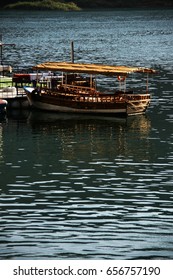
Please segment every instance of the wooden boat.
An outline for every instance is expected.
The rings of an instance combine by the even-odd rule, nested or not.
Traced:
[[[38,74],[40,80],[40,71],[52,71],[50,77],[42,83],[37,83],[37,87],[24,87],[26,93],[30,104],[32,106],[39,109],[51,111],[71,113],[94,114],[118,114],[131,115],[140,114],[145,112],[150,103],[150,94],[148,90],[148,75],[155,73],[154,69],[138,67],[117,66],[113,66],[94,64],[83,64],[63,62],[45,62],[47,63],[40,64],[34,67]],[[127,78],[129,75],[134,73],[141,74],[146,74],[146,87],[144,92],[135,92],[131,89],[127,90]],[[96,87],[96,78],[92,75],[99,77],[104,76],[118,80],[119,88],[110,92],[103,92]],[[81,74],[87,75],[84,78]]]

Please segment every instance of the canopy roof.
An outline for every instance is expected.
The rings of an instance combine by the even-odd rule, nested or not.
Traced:
[[[84,64],[65,62],[46,62],[41,64],[39,64],[32,68],[36,70],[49,71],[57,71],[75,73],[76,73],[99,74],[111,76],[116,75],[126,75],[132,73],[155,73],[156,71],[152,69],[148,68],[138,67],[118,66],[113,66],[98,64]]]

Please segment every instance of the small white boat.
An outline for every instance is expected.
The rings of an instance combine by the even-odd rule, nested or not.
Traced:
[[[29,103],[27,99],[27,97],[23,89],[18,88],[15,86],[13,86],[12,78],[8,77],[2,77],[1,75],[0,80],[0,99],[3,99],[7,101],[8,103],[8,109],[16,109],[27,108],[29,107]]]

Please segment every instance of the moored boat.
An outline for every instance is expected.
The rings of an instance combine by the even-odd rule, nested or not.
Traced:
[[[0,76],[0,98],[6,100],[8,103],[7,109],[14,109],[29,108],[29,104],[27,98],[27,97],[23,89],[24,88],[19,88],[13,85],[13,82],[12,77],[4,76]]]
[[[148,88],[148,75],[156,72],[154,69],[141,67],[114,66],[95,64],[85,64],[62,62],[45,62],[34,67],[38,74],[40,80],[40,73],[37,71],[51,71],[52,75],[44,82],[35,87],[29,87],[25,86],[24,88],[28,98],[30,105],[36,108],[44,110],[69,113],[102,114],[114,115],[119,114],[130,115],[141,114],[145,112],[149,105],[151,97]],[[134,73],[139,74],[146,74],[146,88],[141,92],[137,92],[132,89],[127,89],[127,78],[129,75]],[[103,91],[98,88],[97,84],[96,76],[104,76],[113,78],[113,80],[117,79],[119,87],[111,91]],[[85,73],[85,77],[81,76]]]

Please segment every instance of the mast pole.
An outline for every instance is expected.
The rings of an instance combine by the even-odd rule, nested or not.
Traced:
[[[71,62],[74,63],[74,43],[75,42],[71,41]]]

